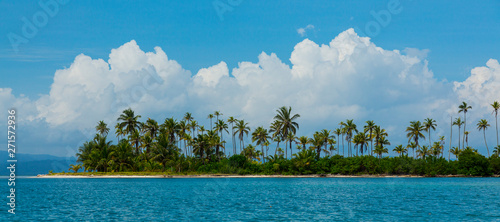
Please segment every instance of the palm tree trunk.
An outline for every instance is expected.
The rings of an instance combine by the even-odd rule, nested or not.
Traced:
[[[262,162],[264,165],[264,154],[265,156],[263,146],[261,143],[262,157]]]
[[[342,143],[343,155],[345,158],[345,152],[344,141],[344,137],[342,133]]]
[[[449,154],[448,161],[450,161],[451,152],[451,148],[452,144],[451,146],[452,140],[452,128],[453,124],[452,117],[450,117],[450,139]]]
[[[460,128],[459,126],[458,139],[458,148],[459,150],[461,146],[460,145]]]
[[[488,159],[490,157],[489,150],[488,148],[486,139],[485,134],[485,129],[483,129],[483,134],[486,148],[487,148],[488,155]]]
[[[499,142],[498,131],[498,126],[497,117],[497,113],[495,114],[496,124],[496,132],[497,136],[496,134],[497,138],[497,146],[499,146]]]
[[[465,148],[465,139],[466,125],[466,112],[464,112],[464,132],[463,130],[464,134],[462,144],[462,148]]]

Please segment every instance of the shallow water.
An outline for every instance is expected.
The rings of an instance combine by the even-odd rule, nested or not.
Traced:
[[[390,220],[500,220],[500,178],[237,178],[129,179],[102,179],[96,178],[76,179],[22,178],[16,182],[17,202],[15,217],[7,213],[6,197],[0,221],[15,221],[42,220],[65,221],[77,220],[96,221],[110,220],[115,221],[131,220],[148,221],[181,220],[207,220],[211,221],[228,220],[250,221],[261,220],[278,220],[282,221],[299,220]],[[5,180],[3,195],[8,196],[7,182]]]

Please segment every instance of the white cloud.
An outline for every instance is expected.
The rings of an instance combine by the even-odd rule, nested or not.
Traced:
[[[314,30],[315,27],[312,25],[310,24],[305,27],[299,28],[297,29],[297,33],[302,37],[306,36],[307,34],[307,30]]]
[[[293,107],[293,111],[301,114],[299,134],[310,135],[316,130],[336,128],[338,123],[348,118],[355,119],[360,129],[366,120],[372,120],[389,130],[391,142],[395,145],[406,142],[403,131],[411,120],[422,120],[428,117],[438,120],[439,128],[434,138],[438,135],[447,135],[450,114],[456,115],[457,103],[462,100],[473,100],[482,107],[492,102],[499,93],[499,63],[495,60],[488,61],[487,66],[474,69],[470,78],[460,83],[450,83],[437,80],[428,68],[427,50],[407,49],[402,52],[395,50],[386,50],[378,47],[366,37],[359,37],[352,28],[341,33],[327,45],[321,45],[306,39],[296,45],[290,57],[291,66],[287,65],[273,53],[262,52],[258,57],[258,62],[241,62],[230,72],[225,62],[200,70],[193,76],[174,60],[170,60],[160,47],[156,47],[154,52],[143,52],[134,40],[112,51],[107,62],[102,59],[93,59],[85,55],[78,55],[70,67],[56,71],[50,93],[35,101],[22,97],[14,97],[10,89],[0,89],[0,107],[16,106],[28,113],[26,123],[38,125],[33,129],[52,127],[41,134],[52,132],[67,134],[77,131],[91,132],[97,121],[104,120],[112,126],[123,109],[131,107],[144,118],[151,117],[162,123],[164,118],[172,116],[179,118],[186,112],[192,112],[199,122],[207,124],[206,115],[220,109],[226,118],[232,115],[247,120],[253,128],[259,125],[268,126],[277,108],[284,105]],[[58,141],[65,136],[53,137],[52,143],[61,146]]]

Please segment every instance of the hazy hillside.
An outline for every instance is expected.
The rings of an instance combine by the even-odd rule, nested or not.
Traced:
[[[76,157],[60,157],[49,155],[44,155],[22,154],[20,153],[16,155],[17,162],[16,165],[16,175],[21,176],[28,176],[42,174],[47,174],[51,169],[54,172],[60,172],[65,171],[67,172],[70,164],[76,164]],[[9,172],[6,167],[8,166],[7,160],[8,158],[8,153],[5,151],[0,151],[0,159],[1,165],[0,172],[0,176],[7,176]]]

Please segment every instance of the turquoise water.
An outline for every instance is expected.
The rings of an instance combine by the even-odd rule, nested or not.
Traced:
[[[214,221],[225,220],[236,220],[245,221],[268,220],[288,221],[293,220],[355,220],[448,220],[500,220],[500,178],[227,178],[205,179],[35,179],[18,179],[16,216],[9,215],[5,203],[0,217],[0,221],[38,221],[42,220],[63,221],[81,220],[88,221],[114,221],[133,220],[146,221],[187,220],[191,221],[202,220]],[[3,193],[6,197],[8,190],[5,184]]]

